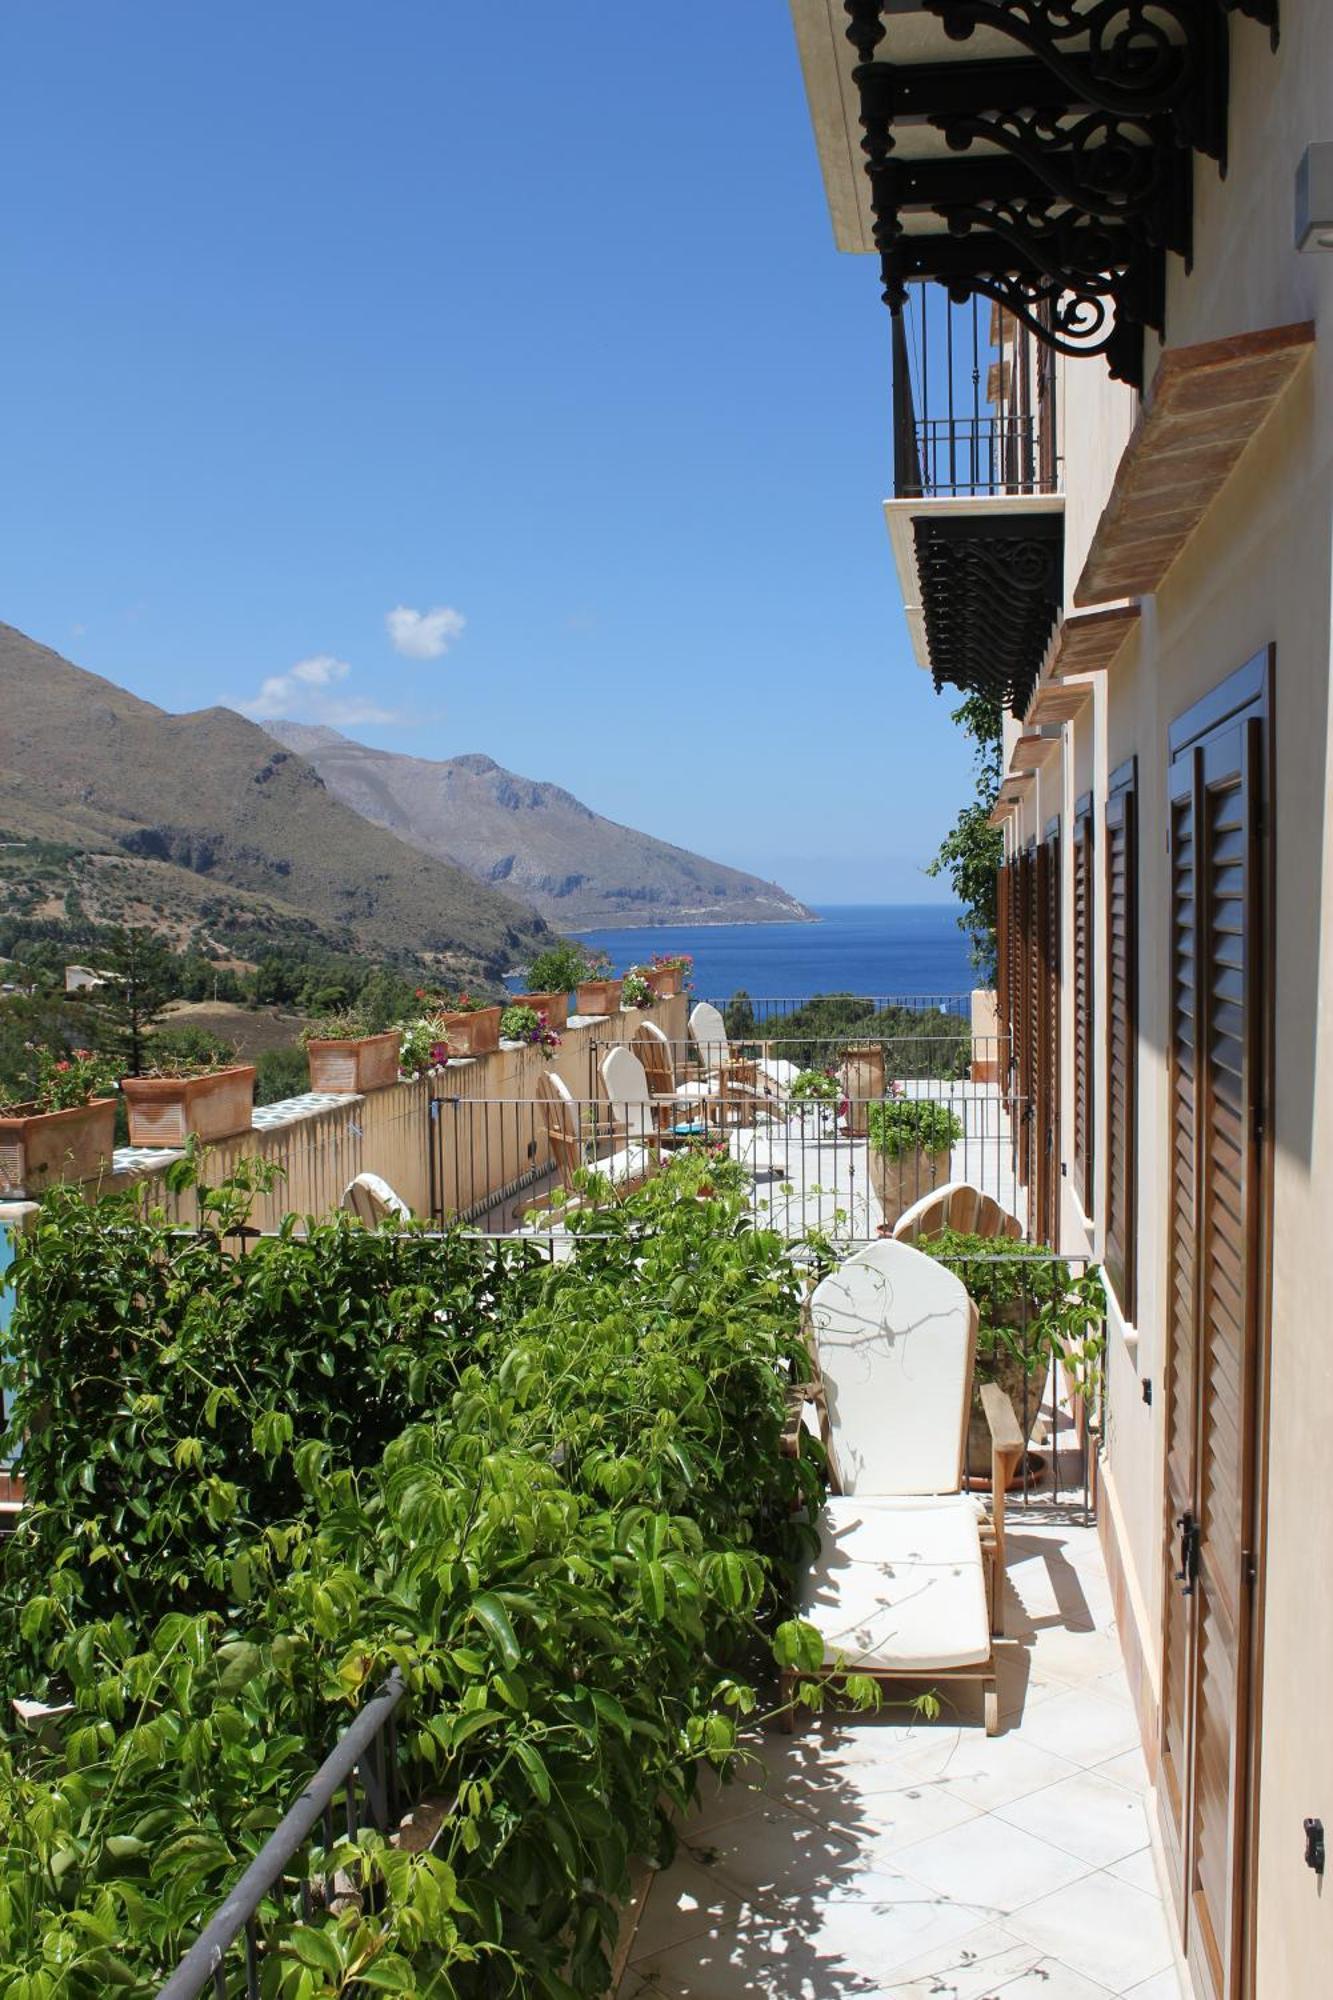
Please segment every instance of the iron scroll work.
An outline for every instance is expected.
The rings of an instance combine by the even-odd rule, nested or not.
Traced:
[[[1004,513],[990,517],[919,514],[913,521],[916,560],[930,662],[936,689],[948,684],[985,695],[1021,716],[1027,709],[1043,655],[1060,614],[1063,552],[1063,522],[1060,512]]]
[[[1190,258],[1193,157],[1197,153],[1225,166],[1230,0],[919,0],[915,12],[938,20],[946,43],[966,44],[980,29],[1003,38],[1013,54],[899,64],[880,56],[887,32],[882,0],[843,0],[854,52],[862,139],[886,304],[901,313],[910,283],[935,278],[956,303],[982,293],[1061,354],[1104,355],[1112,376],[1142,386],[1144,328],[1164,333],[1166,253]],[[1239,0],[1239,10],[1273,24],[1277,0]],[[945,143],[913,156],[923,131],[941,134]]]

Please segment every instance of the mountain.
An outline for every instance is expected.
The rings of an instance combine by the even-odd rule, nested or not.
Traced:
[[[276,721],[267,726],[277,741],[309,760],[334,795],[373,823],[441,860],[457,863],[478,879],[525,900],[560,929],[683,923],[812,920],[812,912],[778,886],[601,817],[564,789],[513,774],[483,754],[434,761],[371,748],[323,727]]]
[[[0,876],[4,909],[54,917],[75,907],[94,921],[151,921],[180,937],[200,927],[222,943],[228,930],[294,937],[435,965],[444,974],[497,976],[547,938],[546,925],[510,896],[366,821],[330,792],[312,765],[227,707],[173,715],[78,667],[9,626],[0,624],[0,833],[11,860]]]

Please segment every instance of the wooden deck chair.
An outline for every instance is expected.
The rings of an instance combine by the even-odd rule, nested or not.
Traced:
[[[952,1182],[925,1194],[902,1213],[892,1231],[893,1241],[915,1243],[947,1229],[978,1236],[1020,1240],[1023,1235],[1023,1224],[990,1196],[967,1182]]]
[[[737,1056],[730,1044],[722,1014],[713,1004],[702,1000],[692,1010],[689,1017],[690,1032],[698,1050],[702,1069],[716,1091],[728,1098],[747,1096],[773,1104],[784,1102],[791,1084],[799,1073],[797,1065],[784,1059],[773,1057],[768,1045],[761,1044],[761,1055],[751,1062]]]
[[[818,1677],[836,1682],[855,1672],[885,1683],[906,1679],[938,1686],[958,1679],[982,1682],[986,1734],[999,1729],[993,1637],[1003,1631],[1004,1491],[1023,1444],[1008,1398],[992,1384],[980,1392],[993,1439],[994,1496],[989,1520],[962,1484],[977,1328],[977,1310],[954,1272],[908,1245],[884,1241],[870,1246],[822,1281],[811,1296],[809,1318],[814,1385],[802,1394],[815,1405],[829,1460],[831,1490],[816,1524],[822,1548],[805,1581],[799,1611],[823,1636],[826,1663]],[[793,1408],[783,1449],[799,1452],[804,1413]],[[789,1703],[802,1676],[792,1669],[783,1674],[783,1698]]]
[[[644,1019],[635,1027],[629,1045],[643,1066],[654,1104],[658,1128],[664,1132],[681,1123],[691,1124],[699,1117],[699,1131],[703,1130],[702,1107],[713,1093],[707,1080],[677,1079],[669,1038],[656,1023]]]
[[[569,1194],[575,1190],[574,1174],[583,1165],[578,1119],[578,1110],[564,1081],[548,1069],[538,1077],[534,1093],[541,1108],[541,1127],[550,1149],[563,1187]]]
[[[614,1126],[623,1130],[627,1144],[656,1149],[660,1147],[660,1133],[655,1106],[644,1066],[632,1049],[625,1045],[616,1045],[607,1050],[601,1061],[600,1068]]]
[[[388,1219],[412,1220],[412,1210],[381,1177],[372,1173],[360,1173],[349,1183],[342,1196],[342,1207],[358,1218],[366,1227],[376,1228]]]

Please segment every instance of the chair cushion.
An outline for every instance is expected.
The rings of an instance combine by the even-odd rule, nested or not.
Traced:
[[[875,1668],[912,1672],[979,1664],[990,1658],[991,1643],[977,1507],[967,1494],[930,1498],[853,1498],[830,1495],[818,1521],[821,1550],[806,1579],[800,1614],[823,1635],[826,1662],[839,1661],[850,1669]]]

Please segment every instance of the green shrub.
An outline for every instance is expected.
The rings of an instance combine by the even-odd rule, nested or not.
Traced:
[[[247,1187],[200,1193],[202,1234],[183,1238],[125,1205],[53,1200],[19,1253],[14,1387],[34,1508],[5,1554],[0,1626],[5,1684],[71,1700],[74,1712],[35,1737],[0,1744],[0,1994],[24,1992],[33,1966],[60,1968],[51,1996],[146,1999],[267,1835],[366,1691],[397,1663],[411,1689],[403,1729],[411,1791],[448,1804],[433,1855],[399,1855],[370,1833],[311,1858],[368,1886],[363,1907],[301,1920],[294,1890],[268,1925],[264,1993],[305,2000],[369,1989],[448,1996],[599,1996],[634,1856],[670,1857],[666,1807],[688,1801],[701,1756],[726,1766],[765,1656],[814,1662],[809,1629],[780,1618],[820,1486],[816,1464],[780,1455],[786,1381],[804,1368],[798,1291],[780,1239],[746,1227],[742,1201],[702,1158],[678,1162],[633,1198],[575,1216],[576,1256],[547,1265],[528,1247],[331,1222],[228,1253]]]
[[[256,1104],[263,1105],[278,1102],[303,1094],[310,1088],[308,1059],[304,1047],[286,1046],[262,1051],[255,1057],[256,1079]]]
[[[1099,1382],[1105,1297],[1100,1272],[1093,1266],[1075,1280],[1067,1263],[1044,1245],[945,1229],[918,1240],[918,1248],[953,1268],[979,1309],[977,1368],[983,1379],[993,1379],[1005,1361],[1021,1364],[1028,1375],[1046,1368],[1054,1356],[1063,1360],[1083,1393],[1095,1394]]]
[[[562,939],[535,957],[528,966],[525,976],[529,990],[536,992],[569,992],[582,981],[592,975],[593,958],[583,945],[574,940]]]
[[[930,1154],[948,1151],[962,1139],[964,1132],[962,1122],[946,1103],[926,1098],[899,1098],[870,1104],[867,1111],[869,1142],[871,1149],[895,1161],[917,1150]]]

